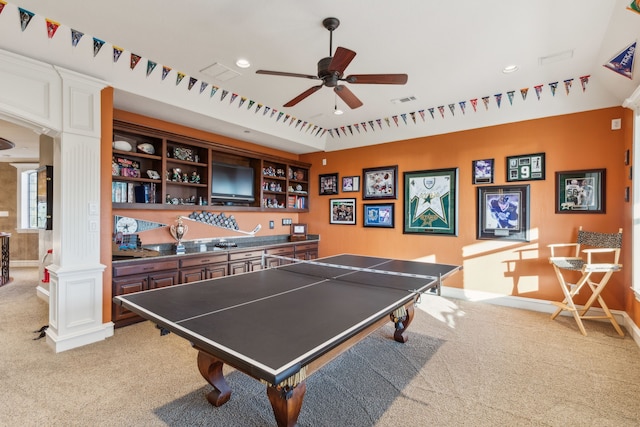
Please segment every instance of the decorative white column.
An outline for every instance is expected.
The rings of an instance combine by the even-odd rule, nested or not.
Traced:
[[[634,266],[640,266],[640,176],[638,170],[638,166],[637,159],[640,159],[640,86],[632,94],[632,95],[623,102],[623,106],[634,111],[633,140],[632,158],[634,163],[632,180],[633,184],[632,199],[632,263],[634,267],[632,270],[632,281],[631,288],[634,290],[636,298],[640,301],[640,269]]]
[[[113,334],[113,323],[102,323],[102,276],[105,266],[100,263],[100,242],[99,238],[100,210],[100,91],[106,85],[102,82],[62,68],[56,68],[62,80],[62,132],[54,142],[54,164],[53,177],[54,197],[53,220],[53,263],[49,268],[51,275],[49,325],[47,332],[47,341],[57,352],[66,350],[104,339]]]

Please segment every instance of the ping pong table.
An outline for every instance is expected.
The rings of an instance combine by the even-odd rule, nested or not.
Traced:
[[[211,405],[220,406],[229,400],[231,391],[223,376],[223,364],[228,365],[266,384],[267,392],[278,426],[296,426],[306,388],[305,378],[391,320],[395,325],[394,340],[403,343],[408,340],[407,329],[414,316],[414,305],[422,294],[432,292],[439,294],[442,281],[462,267],[454,265],[429,263],[345,254],[310,261],[282,260],[283,265],[258,271],[113,297],[114,302],[157,324],[160,330],[172,332],[188,340],[198,352],[197,363],[200,373],[214,389],[206,396]]]

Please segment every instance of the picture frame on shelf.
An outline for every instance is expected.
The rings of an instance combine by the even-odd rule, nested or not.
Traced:
[[[529,184],[524,185],[486,186],[477,187],[477,240],[492,240],[496,239],[529,242]]]
[[[510,156],[506,157],[506,168],[507,171],[506,182],[541,180],[545,180],[545,153],[537,153],[533,154]]]
[[[403,234],[435,234],[457,236],[458,208],[458,168],[404,172],[404,179]]]
[[[331,173],[329,174],[319,174],[319,195],[338,195],[338,173]]]
[[[364,204],[363,215],[363,227],[370,227],[394,228],[394,203],[379,203],[377,204]]]
[[[367,200],[382,199],[397,199],[397,165],[395,166],[390,166],[370,168],[363,169],[363,199]]]
[[[337,224],[356,225],[356,198],[342,198],[340,199],[330,199],[330,224]]]
[[[347,176],[342,178],[342,191],[345,192],[359,192],[360,190],[360,176]]]
[[[472,183],[477,185],[478,184],[492,184],[494,181],[494,159],[483,159],[479,160],[474,160],[472,163],[473,179]]]
[[[294,224],[291,224],[290,241],[297,241],[306,240],[307,238],[307,224],[303,224],[298,223]]]
[[[605,192],[606,184],[606,169],[592,169],[588,170],[560,171],[556,172],[556,213],[606,213],[606,196]]]

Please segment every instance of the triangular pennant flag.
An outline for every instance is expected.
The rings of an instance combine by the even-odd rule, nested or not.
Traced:
[[[582,76],[579,78],[580,80],[583,92],[586,90],[586,86],[588,83],[590,75],[584,75],[586,76]]]
[[[2,13],[2,11],[4,8],[4,6],[8,3],[4,2],[6,1],[0,0],[0,13]]]
[[[490,97],[488,96],[484,96],[486,97],[482,97],[482,100],[484,104],[486,110],[488,110],[488,106],[490,99]]]
[[[141,58],[140,56],[135,54],[131,53],[130,60],[130,68],[133,70],[136,66],[140,60]]]
[[[288,120],[290,116],[289,114],[286,114],[284,119],[283,122],[284,123],[286,123]],[[285,113],[280,113],[283,114]]]
[[[640,3],[635,0],[628,5],[626,9],[640,14]]]
[[[388,117],[386,118],[384,118],[384,120],[389,128],[390,126],[390,121]]]
[[[176,86],[180,84],[180,83],[184,78],[186,76],[185,74],[181,72],[177,72],[176,82]]]
[[[240,101],[238,105],[238,109],[239,108],[246,102],[247,98],[245,97],[241,97]]]
[[[224,88],[221,94],[221,98],[220,101],[224,100],[224,99],[228,94],[229,93],[228,90],[224,90]]]
[[[230,98],[230,104],[232,104],[237,97],[238,95],[236,93],[232,93],[232,96]]]
[[[351,135],[353,135],[352,125],[351,127],[351,125],[347,125],[347,127]],[[346,133],[345,134],[346,136]]]
[[[148,60],[147,65],[146,74],[147,78],[155,68],[157,65],[157,63],[152,61]]]
[[[201,82],[199,93],[202,94],[208,85],[208,83],[206,82]]]
[[[401,116],[406,126],[407,123],[407,120],[406,113],[402,113],[404,114],[401,114]]]
[[[277,123],[284,114],[283,112],[279,112],[277,117],[276,121]]]
[[[520,91],[523,101],[527,99],[526,98],[528,93],[528,88],[522,88]]]
[[[534,86],[534,87],[536,94],[538,100],[540,100],[541,90],[542,92],[543,85],[536,85],[538,86]]]
[[[214,86],[212,86],[210,96],[211,99],[215,94],[219,88],[220,87]]]
[[[101,40],[94,37],[93,38],[93,45],[94,57],[98,54],[105,42]]]
[[[475,99],[471,99],[470,101],[473,108],[474,112],[477,112],[477,98]]]
[[[344,134],[346,136],[347,136],[345,128],[345,126],[344,126],[340,127],[340,128]]]
[[[442,118],[444,118],[444,106],[439,106],[437,107],[440,113]]]
[[[171,69],[170,67],[164,66],[163,67],[161,79],[162,80],[164,81],[168,74],[170,73]]]
[[[116,46],[113,46],[113,62],[116,63],[119,59],[124,50],[123,49]]]
[[[251,107],[256,103],[254,102],[256,101],[250,100],[248,106],[247,105],[247,110],[251,109]]]
[[[272,107],[267,107],[269,106],[265,107],[264,111],[263,112],[263,116],[267,114],[271,108]]]
[[[415,112],[410,112],[410,115],[414,124],[416,124]]]
[[[378,124],[380,129],[382,129],[381,122],[382,124],[382,120],[380,119],[376,119],[377,124]]]
[[[392,118],[394,122],[396,125],[397,127],[398,125],[398,117],[399,116],[395,115],[393,116],[392,117]]]
[[[425,121],[425,114],[424,110],[419,110],[419,113],[423,121],[424,123]]]
[[[295,117],[291,116],[289,123],[289,126],[291,126],[296,119]],[[286,122],[286,119],[285,120]]]
[[[273,109],[271,113],[270,118],[272,118],[277,111],[276,109]]]
[[[461,110],[464,116],[465,112],[466,106],[466,101],[460,101],[459,104]]]
[[[302,121],[303,120],[298,119],[294,128],[297,128],[300,124]],[[293,122],[293,119],[292,120]]]
[[[612,58],[609,61],[609,62],[603,66],[622,75],[630,79],[634,78],[633,77],[633,67],[636,43],[636,41]]]
[[[455,104],[451,103],[452,104],[448,104],[449,109],[453,117],[454,115],[455,117]]]
[[[555,96],[555,93],[557,88],[558,82],[551,82],[553,83],[549,83],[550,88],[552,93],[552,96]]]
[[[47,18],[46,20],[45,18],[48,37],[50,40],[54,36],[60,24],[59,23],[54,21]]]
[[[564,83],[566,95],[569,95],[571,86],[572,86],[573,78],[569,79],[564,80]]]
[[[20,21],[21,29],[24,32],[34,15],[34,13],[22,8],[18,8],[19,10],[19,17]]]
[[[435,119],[434,114],[435,109],[432,107],[427,110],[429,111],[432,118],[433,119]]]
[[[362,127],[366,134],[367,131],[366,122],[361,122]]]
[[[259,110],[263,107],[263,104],[258,103],[256,106],[255,112],[253,112],[257,114]]]
[[[502,94],[495,94],[496,102],[499,109],[501,105]]]
[[[507,93],[510,104],[511,105],[513,105],[513,100],[515,92],[516,91],[508,91]]]
[[[197,81],[197,79],[193,77],[190,77],[189,80],[188,86],[188,90],[191,90]]]
[[[73,29],[71,29],[71,34],[72,46],[75,47],[76,47],[82,37],[83,37],[84,33],[78,31]]]

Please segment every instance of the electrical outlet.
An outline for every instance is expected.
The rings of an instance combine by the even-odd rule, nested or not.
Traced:
[[[292,219],[290,218],[283,218],[282,221],[282,225],[291,225],[292,223]]]
[[[269,223],[269,227],[270,229],[274,229],[275,225],[273,220],[270,220]]]

